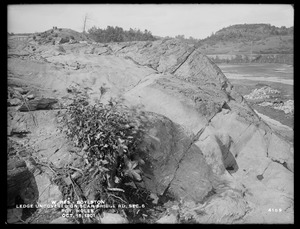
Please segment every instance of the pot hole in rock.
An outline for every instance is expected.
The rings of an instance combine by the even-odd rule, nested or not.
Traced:
[[[264,179],[263,175],[257,175],[257,179],[261,181],[263,179]]]
[[[8,194],[7,199],[7,209],[13,210],[16,206],[23,205],[33,205],[33,207],[27,208],[22,208],[21,220],[25,221],[28,218],[37,210],[36,205],[40,195],[38,189],[36,181],[34,175],[28,169],[24,161],[14,158],[13,158],[8,161],[8,167],[7,182],[8,186],[7,190]],[[8,219],[13,212],[14,211],[8,211]]]

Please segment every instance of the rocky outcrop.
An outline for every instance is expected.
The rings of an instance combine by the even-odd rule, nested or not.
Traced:
[[[156,115],[150,112],[147,116],[150,128],[147,130],[147,134],[143,143],[140,147],[141,152],[140,156],[146,163],[141,167],[145,175],[143,180],[147,189],[159,196],[167,195],[167,191],[174,196],[184,199],[186,198],[190,199],[191,198],[195,201],[201,201],[213,187],[214,178],[210,168],[206,162],[201,150],[193,143],[197,140],[197,135],[193,138],[186,135],[184,130],[177,124],[175,124],[170,120],[162,116]]]
[[[169,58],[168,68],[155,67],[160,74],[144,78],[141,83],[124,95],[128,102],[143,106],[145,110],[161,114],[169,118],[174,122],[182,126],[186,133],[196,136],[200,133],[199,139],[195,138],[190,150],[195,149],[194,153],[190,152],[180,161],[174,155],[174,160],[179,161],[177,169],[173,180],[174,184],[180,184],[183,195],[191,199],[201,200],[205,195],[198,195],[201,189],[208,193],[212,188],[214,179],[208,175],[207,165],[209,165],[224,183],[229,182],[227,178],[223,177],[228,171],[238,182],[248,190],[253,186],[258,190],[263,188],[273,193],[286,188],[288,195],[292,194],[293,184],[292,180],[293,174],[293,147],[291,143],[287,142],[280,136],[274,133],[270,127],[263,122],[247,104],[243,98],[234,89],[219,68],[196,50],[190,52],[179,65],[176,60],[176,53]],[[257,183],[254,179],[271,165],[281,165],[280,170],[287,183],[278,186],[274,190],[274,186]],[[172,182],[168,190],[180,198],[184,197],[174,190]],[[144,60],[139,51],[135,61],[141,60],[137,63],[144,65]],[[248,218],[243,216],[253,214],[244,210],[237,218]],[[262,193],[263,199],[273,201],[266,193]],[[173,43],[174,41],[158,44],[163,47]],[[160,179],[165,173],[160,171],[163,166],[159,166]],[[270,176],[276,176],[277,172],[275,168]],[[158,161],[167,165],[161,157]],[[244,184],[244,180],[256,182],[250,183]],[[156,50],[153,43],[150,49]],[[175,137],[172,144],[178,143]],[[152,61],[152,63],[161,63],[158,61]],[[179,152],[175,149],[170,152]],[[150,56],[146,55],[145,60]],[[156,151],[154,148],[151,154]],[[126,52],[125,47],[122,52]],[[179,131],[169,131],[175,133]],[[183,171],[181,176],[179,171]],[[164,184],[160,180],[159,184]],[[165,135],[172,136],[170,133]],[[133,59],[131,52],[129,54]],[[275,144],[274,139],[277,139]]]
[[[146,163],[142,166],[143,174],[143,185],[154,194],[158,196],[161,203],[167,197],[187,203],[191,201],[194,207],[188,213],[199,223],[277,223],[293,223],[293,174],[294,168],[293,145],[273,130],[261,119],[238,93],[218,67],[207,57],[194,47],[174,39],[168,39],[151,42],[135,42],[100,45],[76,44],[63,46],[66,51],[63,55],[51,55],[51,47],[47,49],[48,54],[43,57],[47,61],[39,61],[43,53],[23,59],[13,57],[9,59],[8,67],[14,75],[9,78],[9,82],[32,82],[31,86],[46,89],[47,96],[54,95],[59,98],[68,98],[67,88],[74,84],[86,89],[87,93],[94,102],[100,99],[105,103],[110,97],[123,99],[124,104],[138,108],[145,112],[149,123],[143,144],[139,146],[139,154]],[[64,145],[66,141],[61,133],[56,132],[54,111],[33,111],[37,113],[37,121],[27,112],[15,114],[10,121],[11,129],[28,131],[30,137],[29,141],[44,157],[48,157],[57,167],[63,166],[68,160],[75,160],[76,156],[70,154]],[[85,67],[77,69],[66,68],[66,65],[79,62]],[[271,214],[268,209],[282,209],[281,215]],[[100,98],[99,87],[107,87],[107,92]]]

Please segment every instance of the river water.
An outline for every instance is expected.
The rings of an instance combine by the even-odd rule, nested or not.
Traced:
[[[268,63],[264,64],[258,63],[253,63],[255,64],[249,63],[251,64],[217,64],[229,80],[232,79],[237,80],[241,80],[264,81],[269,82],[280,83],[290,85],[294,85],[294,70],[292,65]]]
[[[283,101],[292,100],[294,99],[293,91],[294,79],[294,70],[292,65],[283,64],[265,63],[251,63],[247,64],[218,64],[219,68],[221,69],[224,74],[234,86],[240,94],[244,96],[250,93],[255,89],[259,89],[264,85],[268,86],[281,92],[278,99]],[[294,123],[294,115],[290,114],[286,114],[282,111],[275,110],[268,107],[262,107],[255,103],[249,103],[252,107],[262,118],[273,126],[281,127],[283,126],[278,124],[280,123],[293,129]]]

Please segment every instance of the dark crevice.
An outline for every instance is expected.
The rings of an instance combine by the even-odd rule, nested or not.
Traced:
[[[203,199],[198,203],[203,204],[212,198],[212,195],[213,197],[216,193],[217,194],[216,190],[213,186],[210,191],[206,194],[207,195],[203,197]]]
[[[8,136],[10,137],[15,136],[19,138],[23,138],[27,136],[27,134],[32,133],[29,131],[24,131],[18,132],[12,131]]]
[[[238,171],[239,167],[236,161],[234,156],[233,155],[230,150],[229,151],[232,141],[232,139],[231,138],[228,146],[226,146],[224,145],[221,140],[217,137],[216,136],[216,141],[220,148],[221,149],[223,162],[225,168],[230,174],[234,173]]]
[[[118,50],[113,53],[116,53],[129,46],[126,45],[122,47]]]
[[[227,103],[225,101],[222,106],[222,109],[232,110],[231,109]]]
[[[234,99],[229,93],[228,96],[229,101],[236,101],[236,99]]]
[[[283,163],[277,160],[270,158],[273,162],[280,164],[288,170],[293,173],[294,172],[290,169],[288,167],[286,162],[283,162]]]

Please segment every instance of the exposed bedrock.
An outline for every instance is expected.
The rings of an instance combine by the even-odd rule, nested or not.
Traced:
[[[99,89],[102,85],[108,88],[101,100],[106,101],[111,97],[121,97],[128,106],[136,106],[143,110],[149,119],[149,126],[143,143],[140,147],[140,155],[146,162],[142,168],[144,173],[143,180],[145,186],[152,192],[161,197],[170,195],[179,200],[192,201],[196,203],[195,212],[207,212],[196,218],[198,222],[237,223],[241,222],[252,223],[293,223],[293,180],[294,174],[293,143],[287,141],[261,120],[240,94],[239,95],[220,69],[207,57],[194,47],[174,39],[168,39],[151,42],[135,42],[94,45],[82,45],[76,44],[63,46],[66,52],[59,55],[51,51],[52,46],[31,56],[31,60],[12,57],[8,59],[8,68],[12,75],[8,79],[9,83],[24,84],[30,82],[32,87],[40,87],[46,89],[56,89],[55,93],[48,91],[47,97],[51,94],[61,102],[63,96],[68,96],[67,89],[70,85],[77,85],[88,90],[90,97],[99,97]],[[9,119],[10,133],[26,131],[32,137],[31,144],[38,150],[42,151],[42,145],[30,113],[22,112]],[[41,132],[45,134],[43,141],[48,144],[43,155],[48,155],[59,165],[58,157],[67,160],[63,138],[60,133],[54,131],[47,124]],[[35,111],[39,123],[50,123],[43,118],[54,118],[50,111]],[[282,209],[280,214],[267,211],[270,209]],[[46,132],[51,130],[51,138],[47,138]],[[41,56],[48,61],[39,61]],[[53,155],[59,144],[60,149]],[[56,141],[53,147],[51,141]]]

